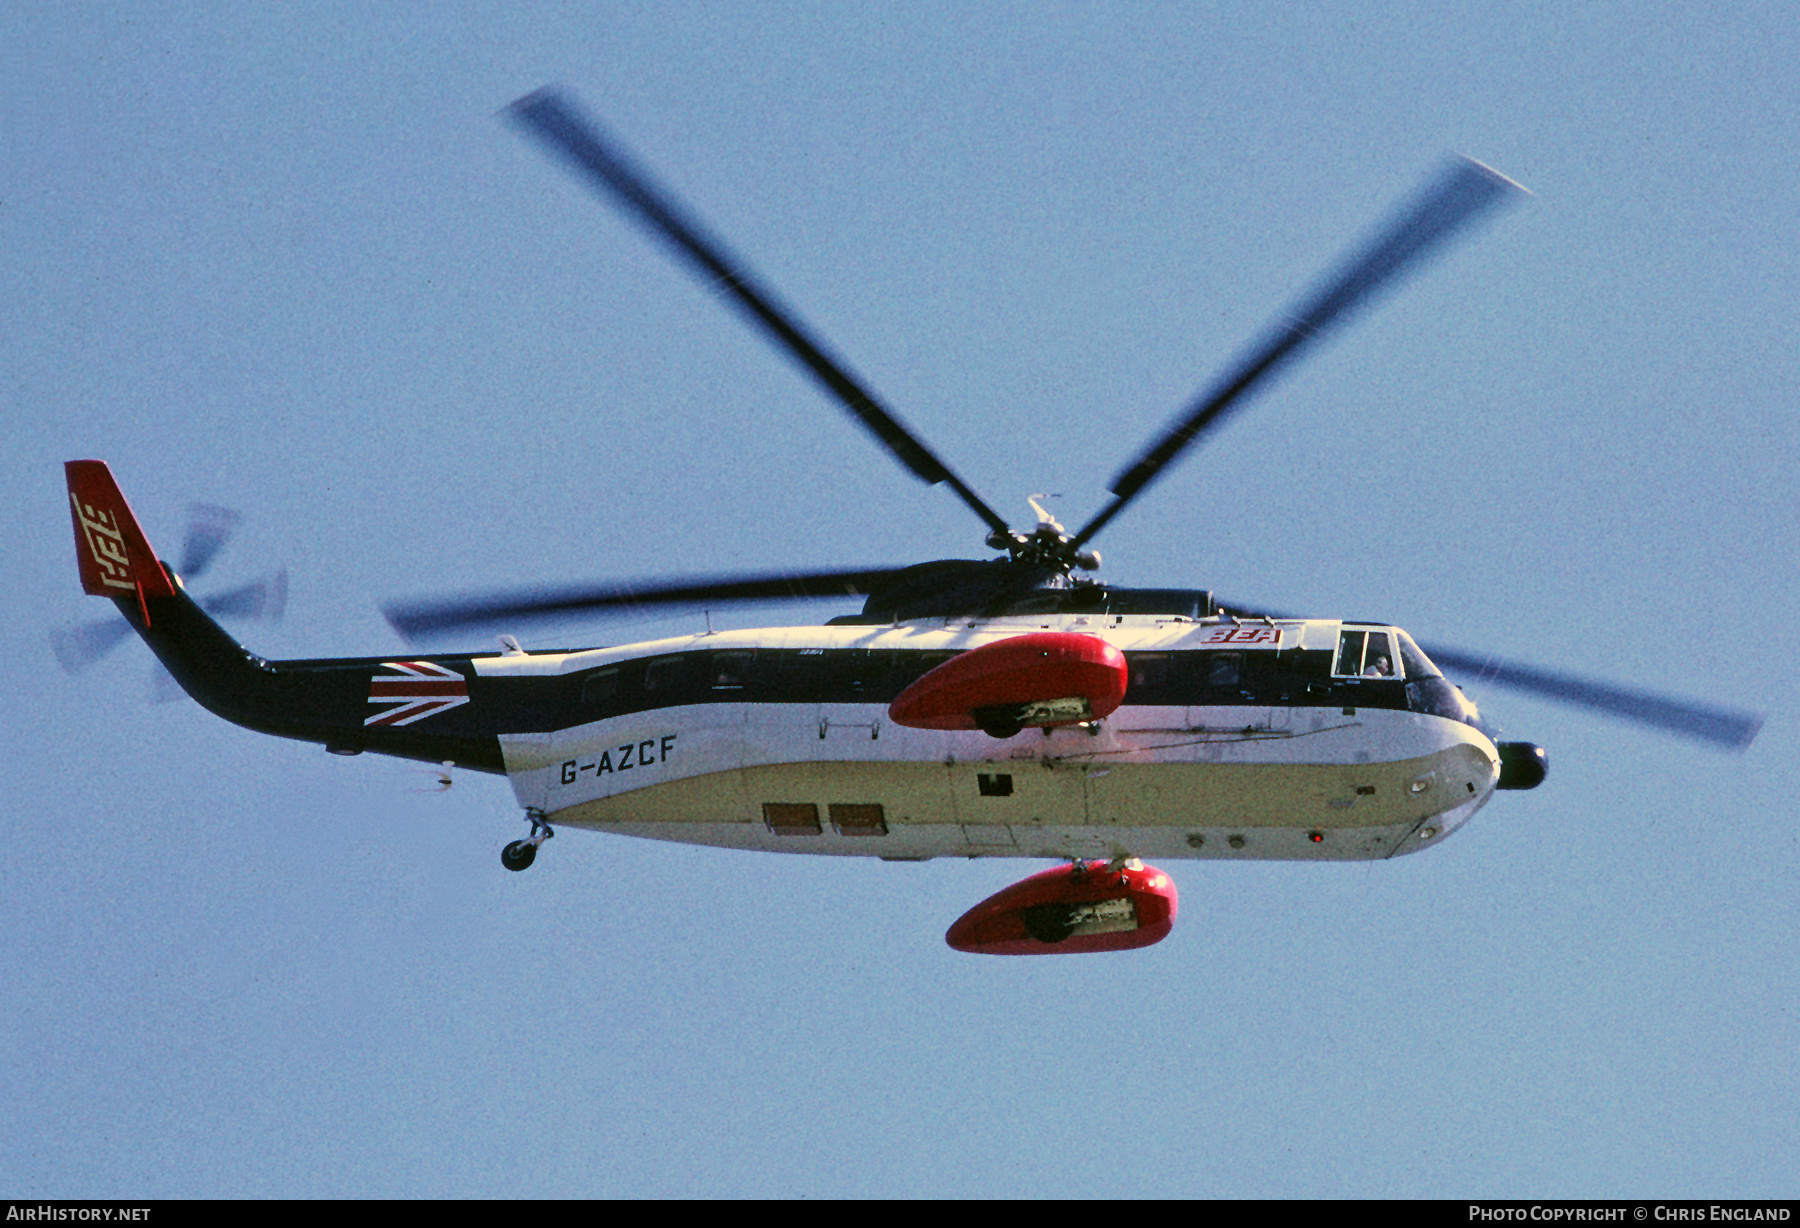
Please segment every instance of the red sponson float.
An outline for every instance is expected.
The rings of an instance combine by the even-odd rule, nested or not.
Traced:
[[[983,729],[1007,737],[1026,726],[1045,727],[1074,724],[1109,716],[1122,702],[1130,675],[1122,651],[1098,637],[1066,632],[1039,632],[1012,637],[967,651],[936,667],[904,690],[890,705],[889,714],[894,723],[913,728],[953,730]]]
[[[1116,870],[1103,861],[1077,862],[1041,872],[998,892],[965,913],[946,933],[947,945],[964,952],[1010,955],[1063,954],[1132,949],[1152,945],[1168,935],[1177,916],[1178,898],[1173,879],[1158,869],[1133,860]]]

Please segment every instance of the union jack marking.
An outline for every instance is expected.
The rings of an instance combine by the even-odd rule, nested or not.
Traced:
[[[400,705],[365,719],[365,726],[391,726],[406,725],[441,711],[470,702],[467,681],[464,676],[440,665],[424,661],[382,663],[384,668],[399,671],[400,676],[376,675],[372,677],[369,703]]]

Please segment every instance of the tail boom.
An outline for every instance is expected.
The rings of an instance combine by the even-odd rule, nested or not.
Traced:
[[[84,460],[65,463],[83,590],[110,599],[186,692],[215,715],[260,733],[320,743],[339,753],[373,752],[494,772],[505,770],[498,740],[485,705],[471,705],[467,697],[476,671],[469,656],[397,663],[371,658],[270,662],[245,649],[183,590],[177,578],[157,557],[104,461]],[[442,711],[447,713],[422,730],[414,722]]]

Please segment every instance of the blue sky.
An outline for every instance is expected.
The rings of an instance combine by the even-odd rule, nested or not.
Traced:
[[[506,5],[370,13],[366,6],[31,8],[0,15],[0,392],[9,429],[0,496],[15,541],[4,606],[20,642],[1,664],[13,853],[0,870],[0,1060],[12,1121],[0,1141],[0,1187],[12,1195],[957,1195],[1792,1196],[1800,1152],[1800,863],[1790,624],[1796,571],[1799,20],[1786,6],[1094,5]],[[242,634],[272,658],[392,652],[382,601],[445,589],[793,566],[889,565],[975,552],[982,529],[950,494],[916,484],[681,270],[495,114],[545,82],[564,83],[764,276],[990,503],[1020,522],[1035,490],[1080,523],[1121,463],[1452,150],[1489,162],[1535,193],[1339,334],[1124,514],[1097,542],[1117,583],[1214,588],[1249,604],[1395,622],[1436,641],[1770,714],[1759,741],[1736,757],[1497,692],[1475,696],[1508,733],[1551,749],[1550,782],[1496,802],[1439,851],[1381,866],[1169,864],[1183,896],[1175,935],[1142,953],[1063,960],[989,960],[950,952],[941,933],[968,906],[1041,863],[869,864],[683,849],[565,831],[528,875],[504,873],[496,852],[524,829],[502,781],[467,777],[440,795],[414,766],[255,737],[186,704],[153,705],[141,644],[72,679],[51,659],[48,632],[104,613],[76,584],[60,462],[108,459],[154,540],[173,553],[190,500],[239,508],[245,523],[210,578],[221,586],[285,565],[293,585],[286,621]],[[653,624],[559,633],[558,642],[617,642],[663,632]]]

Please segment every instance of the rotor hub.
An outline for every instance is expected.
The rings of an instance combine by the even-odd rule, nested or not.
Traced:
[[[1065,532],[1063,527],[1039,501],[1050,496],[1040,494],[1029,497],[1028,501],[1036,514],[1038,522],[1031,534],[1025,535],[1009,528],[994,530],[985,540],[989,548],[1007,551],[1013,562],[1053,569],[1066,576],[1076,569],[1087,571],[1098,570],[1102,556],[1096,551],[1079,549],[1079,544]]]

